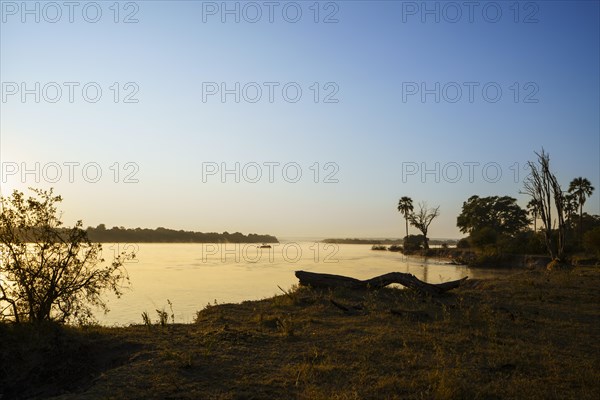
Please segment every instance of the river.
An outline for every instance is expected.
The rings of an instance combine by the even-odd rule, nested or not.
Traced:
[[[458,279],[467,276],[474,278],[487,278],[511,272],[506,270],[470,269],[465,266],[450,265],[443,259],[404,256],[400,253],[371,250],[371,245],[331,244],[316,242],[291,242],[274,243],[271,248],[260,248],[255,244],[168,244],[104,245],[104,251],[112,252],[136,250],[136,260],[125,265],[130,278],[130,286],[121,298],[107,296],[110,312],[105,315],[97,311],[96,316],[101,324],[109,326],[142,323],[141,313],[146,311],[154,321],[157,317],[156,309],[164,309],[171,315],[167,300],[172,303],[176,323],[192,323],[196,312],[209,304],[238,302],[265,298],[281,292],[278,286],[286,290],[298,282],[293,271],[300,270],[346,275],[360,279],[365,279],[389,272],[407,272],[426,282],[435,283]]]

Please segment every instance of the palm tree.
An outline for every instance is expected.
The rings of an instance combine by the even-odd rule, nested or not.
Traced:
[[[579,177],[571,180],[569,187],[568,192],[573,194],[576,197],[580,212],[579,213],[579,238],[581,242],[582,236],[582,212],[583,206],[587,198],[591,196],[594,190],[594,188],[588,179],[583,177]]]
[[[406,237],[408,237],[408,220],[409,216],[413,211],[413,205],[412,200],[410,197],[404,196],[399,200],[398,207],[397,206],[398,211],[402,213],[405,219],[406,225]]]
[[[527,209],[528,209],[530,214],[532,215],[534,227],[534,232],[538,231],[537,230],[537,219],[539,215],[539,204],[536,200],[532,198],[527,205]]]

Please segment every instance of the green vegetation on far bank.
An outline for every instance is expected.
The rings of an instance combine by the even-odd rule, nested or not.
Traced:
[[[528,195],[530,199],[525,209],[519,206],[516,199],[508,195],[480,197],[474,194],[463,203],[461,212],[457,217],[457,227],[468,236],[458,241],[457,248],[464,249],[472,249],[469,265],[488,266],[509,262],[516,256],[548,254],[550,260],[548,268],[570,268],[575,260],[597,260],[600,256],[600,215],[590,215],[583,212],[583,206],[595,189],[587,178],[579,177],[573,179],[570,183],[567,191],[563,190],[550,165],[550,156],[542,148],[541,152],[535,152],[537,160],[526,163],[530,172],[524,181],[521,193]],[[439,214],[439,207],[429,209],[424,202],[419,203],[419,210],[415,212],[411,197],[403,196],[398,203],[397,209],[404,216],[406,232],[401,250],[405,254],[421,254],[427,256],[429,248],[427,236],[429,225]],[[408,222],[420,231],[420,235],[409,235]]]
[[[403,239],[369,239],[349,238],[341,239],[331,238],[329,239],[325,239],[321,242],[335,244],[356,244],[379,245],[399,245],[403,243]],[[428,243],[431,245],[437,246],[445,244],[450,246],[456,244],[459,240],[449,239],[429,239]]]
[[[251,233],[247,235],[237,232],[233,233],[225,232],[221,233],[211,232],[207,233],[169,229],[161,227],[155,229],[114,227],[107,229],[104,224],[94,227],[88,227],[86,230],[90,240],[94,242],[113,243],[278,243],[278,239],[274,236]]]
[[[323,243],[338,244],[361,244],[374,245],[393,244],[397,244],[402,243],[402,239],[370,239],[348,238],[330,238],[322,240]]]
[[[466,265],[473,268],[526,268],[530,269],[547,267],[552,260],[549,256],[542,253],[536,254],[498,252],[494,249],[490,250],[466,247],[452,247],[444,246],[436,248],[425,249],[418,247],[410,247],[404,246],[394,245],[387,247],[383,245],[374,245],[370,250],[400,252],[406,256],[428,257],[446,259],[450,264],[461,265]],[[600,266],[600,257],[591,254],[581,253],[570,255],[568,261],[571,266]],[[418,241],[418,238],[410,240]]]
[[[199,311],[195,323],[184,325],[167,323],[116,328],[90,327],[80,328],[51,326],[36,330],[26,324],[0,324],[0,386],[4,399],[38,398],[73,399],[238,399],[242,398],[349,399],[596,399],[600,397],[600,301],[597,288],[600,284],[599,268],[580,267],[569,271],[525,271],[494,280],[468,281],[466,285],[440,297],[423,296],[411,290],[388,288],[372,292],[342,290],[318,291],[302,287],[268,299],[237,304],[210,305]]]

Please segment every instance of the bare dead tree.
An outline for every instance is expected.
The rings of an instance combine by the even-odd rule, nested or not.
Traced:
[[[429,209],[426,202],[420,202],[418,205],[419,208],[418,211],[414,212],[409,215],[409,219],[410,223],[422,233],[424,237],[424,248],[427,249],[429,248],[428,242],[429,240],[427,236],[429,226],[433,220],[439,215],[439,206]]]
[[[530,174],[524,181],[524,193],[530,196],[537,203],[539,215],[543,225],[543,229],[546,246],[550,255],[553,260],[563,261],[565,240],[565,199],[561,188],[556,177],[550,170],[550,159],[549,154],[542,149],[541,154],[536,152],[537,162],[529,161]],[[553,223],[552,219],[553,207],[557,214],[557,227],[553,230]]]

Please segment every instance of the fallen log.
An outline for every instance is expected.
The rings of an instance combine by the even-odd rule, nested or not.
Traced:
[[[379,289],[394,283],[400,284],[406,287],[417,290],[423,293],[437,295],[458,287],[468,278],[437,284],[431,284],[420,280],[413,275],[408,273],[392,272],[369,279],[365,280],[359,280],[354,278],[338,275],[308,272],[306,271],[296,271],[295,275],[299,280],[300,286],[310,286],[316,288],[337,288],[362,289]]]

